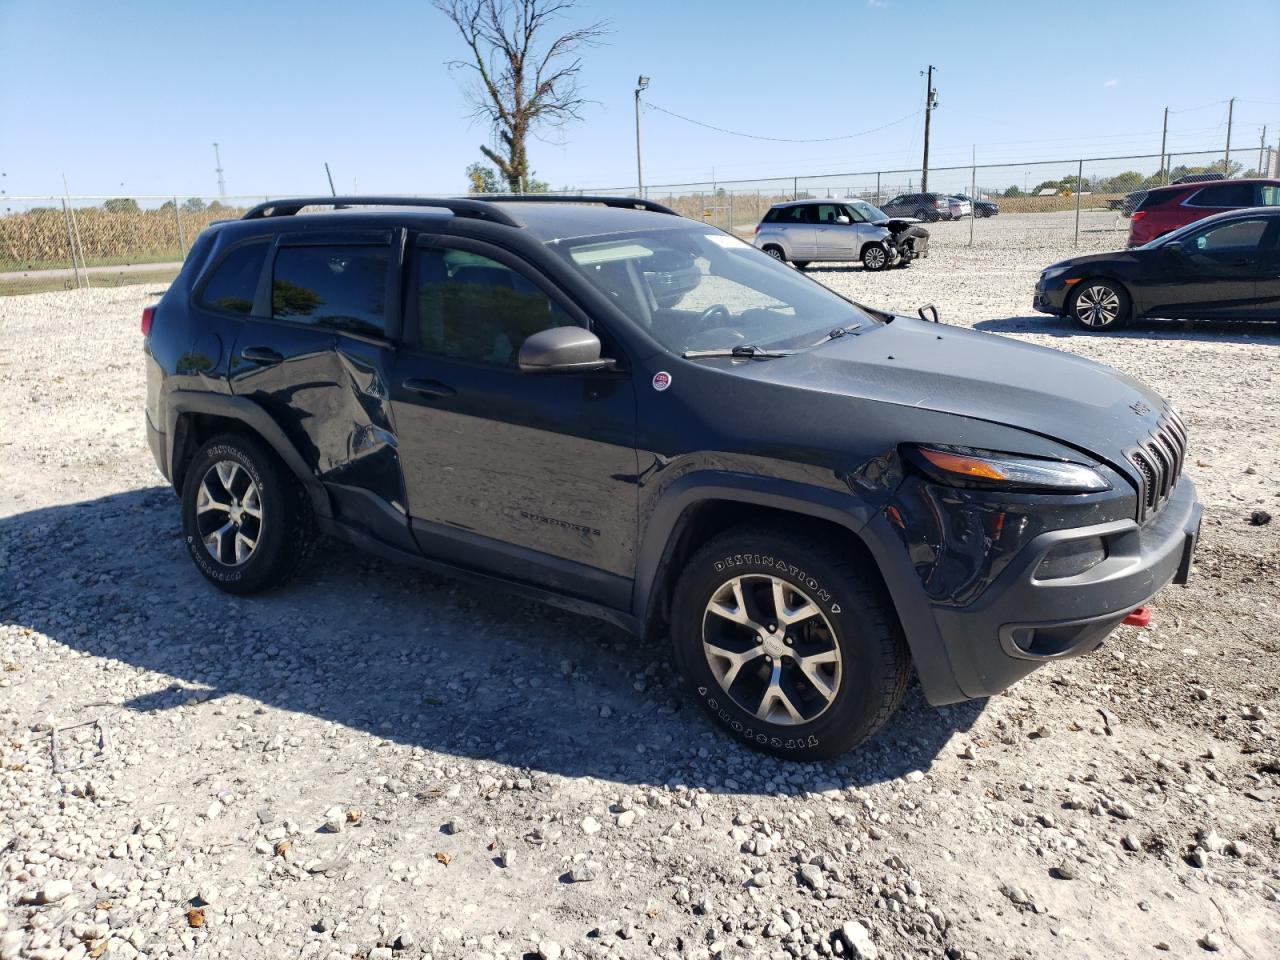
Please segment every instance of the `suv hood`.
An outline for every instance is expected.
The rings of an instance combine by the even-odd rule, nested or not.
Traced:
[[[1124,454],[1154,429],[1167,406],[1164,400],[1144,384],[1108,367],[1074,355],[994,335],[897,316],[893,321],[789,357],[750,365],[751,375],[808,390],[839,394],[975,418],[1031,432],[1078,449],[1134,478],[1136,473]]]

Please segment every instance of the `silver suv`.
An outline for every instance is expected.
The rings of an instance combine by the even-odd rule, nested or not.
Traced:
[[[867,270],[877,271],[891,265],[904,265],[914,259],[928,255],[929,233],[912,218],[893,219],[867,201],[851,200],[798,200],[774,205],[756,228],[754,242],[756,247],[783,262],[790,262],[802,269],[813,261],[860,261]]]

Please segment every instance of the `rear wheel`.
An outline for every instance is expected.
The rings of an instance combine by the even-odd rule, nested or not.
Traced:
[[[932,222],[938,218],[936,212],[921,208],[915,212],[915,219],[924,222]]]
[[[799,270],[803,270],[809,266],[810,261],[802,261],[796,260],[792,261],[793,265]]]
[[[711,541],[689,561],[674,595],[672,629],[675,659],[704,709],[732,736],[756,749],[787,758],[811,760],[836,756],[862,743],[882,725],[901,702],[909,675],[910,658],[896,616],[876,575],[827,541],[780,527],[732,529]]]
[[[861,260],[865,270],[872,271],[878,271],[884,269],[889,263],[889,254],[882,245],[877,243],[867,244],[861,253]]]
[[[1085,280],[1078,284],[1070,302],[1070,316],[1079,325],[1093,332],[1120,328],[1128,321],[1131,307],[1130,297],[1123,286],[1113,280],[1093,278]]]
[[[779,246],[770,244],[762,248],[764,252],[780,262],[788,262],[783,251]]]
[[[315,542],[314,519],[305,491],[270,448],[257,438],[242,434],[223,434],[208,441],[194,457],[186,472],[182,492],[184,538],[195,565],[210,582],[227,592],[247,595],[285,582],[311,553]]]

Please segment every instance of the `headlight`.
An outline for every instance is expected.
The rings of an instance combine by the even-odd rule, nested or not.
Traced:
[[[908,456],[924,473],[935,480],[955,486],[1018,490],[1039,490],[1069,492],[1094,492],[1110,489],[1110,484],[1091,467],[1071,462],[1005,454],[962,447],[916,445],[908,448]]]

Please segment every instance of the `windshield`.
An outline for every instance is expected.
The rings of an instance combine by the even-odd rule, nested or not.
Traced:
[[[765,349],[792,349],[814,345],[834,330],[871,325],[872,319],[850,302],[733,236],[698,224],[686,227],[554,241],[548,244],[657,341],[673,352],[727,349],[749,345]]]
[[[882,220],[889,219],[888,215],[878,208],[870,203],[865,201],[849,201],[847,204],[857,210],[867,221],[872,222],[878,220]]]

